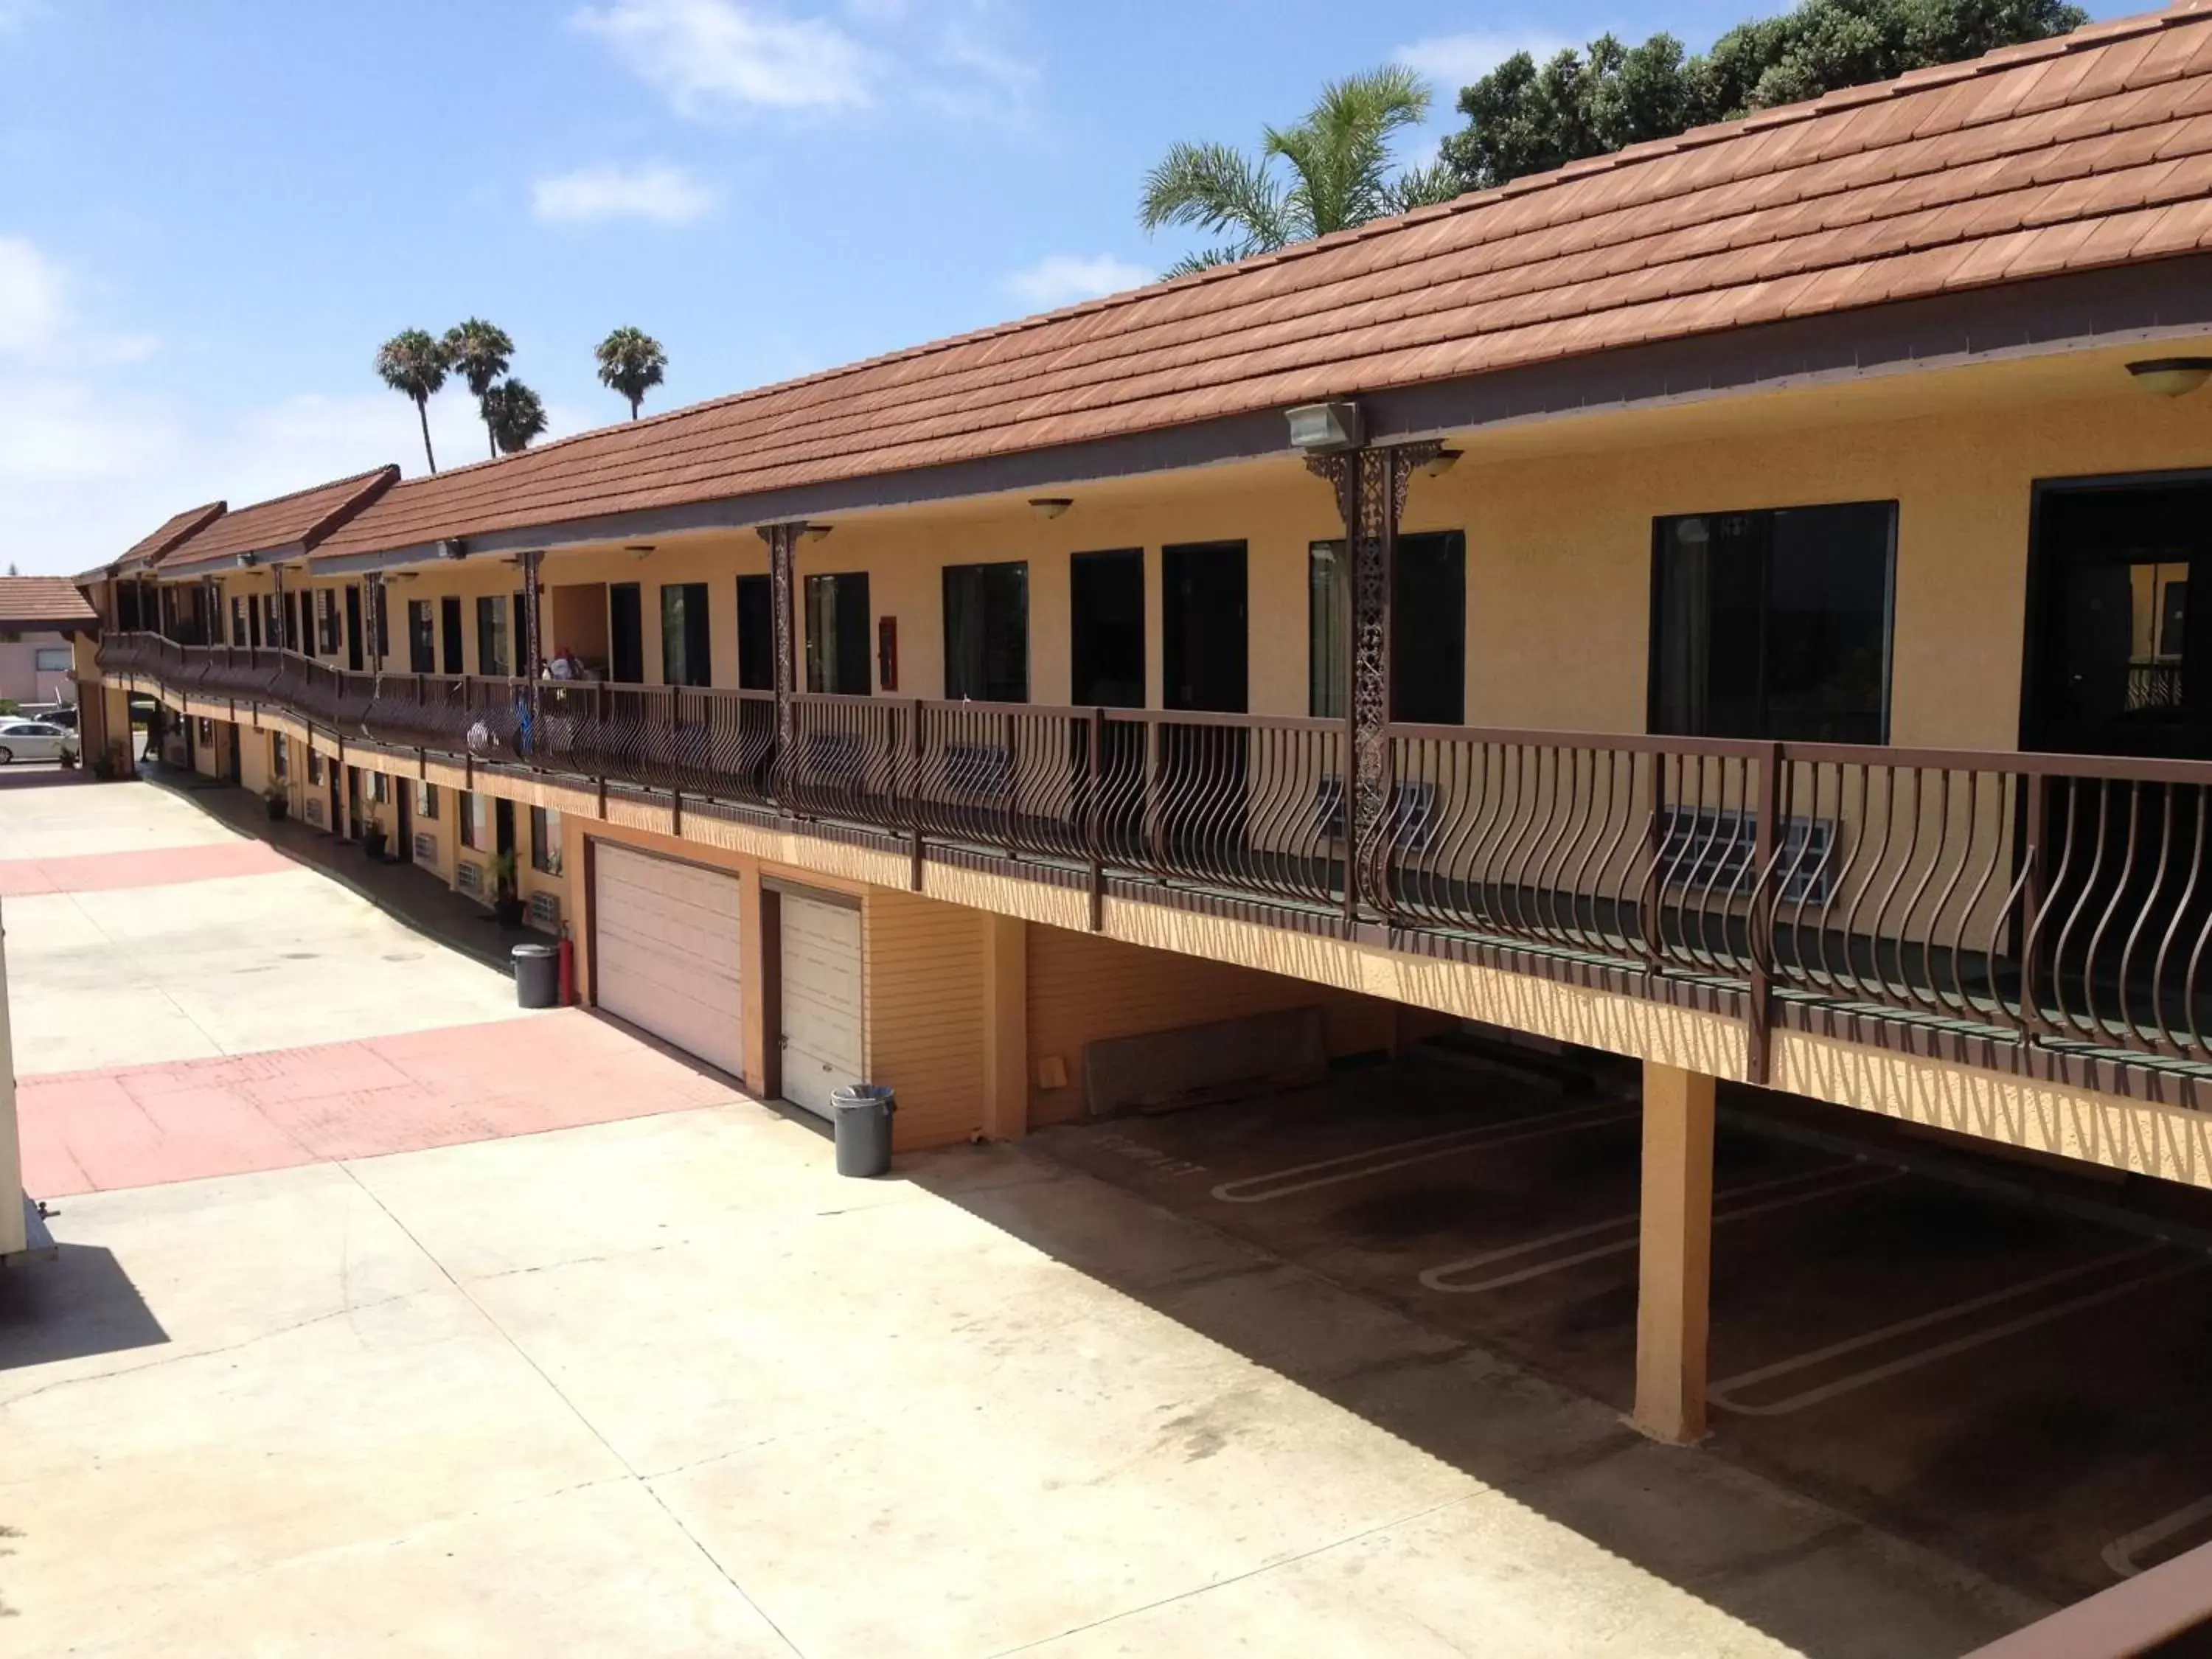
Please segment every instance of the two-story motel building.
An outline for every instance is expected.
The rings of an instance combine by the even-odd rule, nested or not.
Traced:
[[[92,753],[138,690],[182,712],[179,759],[289,796],[295,815],[341,833],[376,820],[426,875],[489,899],[502,851],[538,924],[572,933],[582,997],[774,1097],[818,1112],[842,1081],[895,1085],[902,1146],[1005,1137],[1103,1110],[1083,1058],[1100,1041],[1316,1005],[1333,1054],[1383,1049],[1464,1019],[1636,1058],[1646,1077],[1638,1421],[1662,1438],[1701,1426],[1714,1082],[1731,1079],[2087,1163],[2212,1185],[2210,1021],[2212,608],[2188,605],[2211,543],[2212,378],[2212,17],[2181,10],[2129,20],[1652,144],[1249,262],[416,480],[386,467],[259,506],[190,509],[85,582],[107,632],[80,654]]]

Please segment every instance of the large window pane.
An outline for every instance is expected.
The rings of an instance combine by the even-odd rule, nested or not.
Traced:
[[[411,600],[407,603],[410,672],[421,674],[432,673],[436,670],[434,620],[431,602],[428,600]]]
[[[1390,719],[1412,723],[1456,725],[1464,719],[1466,593],[1464,532],[1454,531],[1401,536],[1392,568]],[[1350,680],[1348,622],[1351,567],[1342,541],[1311,543],[1309,552],[1309,713],[1316,717],[1340,718],[1346,714]]]
[[[943,573],[945,696],[947,699],[1019,703],[1028,700],[1028,615],[1025,562],[947,567]]]
[[[771,579],[764,574],[738,577],[737,585],[738,641],[738,686],[744,690],[774,690],[775,682],[775,638]]]
[[[1316,718],[1342,718],[1346,714],[1350,675],[1347,654],[1349,592],[1347,557],[1342,541],[1317,541],[1310,544],[1309,555],[1309,714]]]
[[[1661,733],[1771,740],[1886,743],[1890,590],[1896,514],[1894,503],[1879,502],[1662,519],[1657,523],[1652,724]]]
[[[806,688],[809,691],[866,696],[871,691],[869,578],[865,573],[811,574],[805,578],[805,640]]]
[[[683,686],[704,686],[712,684],[711,653],[708,622],[708,584],[689,583],[660,587],[663,684]]]
[[[496,678],[509,674],[508,601],[505,596],[483,596],[477,599],[477,672],[480,676]]]

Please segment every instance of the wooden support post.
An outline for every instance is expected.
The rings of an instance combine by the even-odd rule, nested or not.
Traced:
[[[983,911],[976,915],[984,932],[984,1091],[982,1133],[991,1140],[1011,1140],[1023,1138],[1027,1129],[1029,1051],[1026,1001],[1027,923],[1020,919]]]
[[[1651,1438],[1674,1444],[1694,1443],[1705,1431],[1713,1166],[1715,1079],[1647,1060],[1644,1066],[1642,1172],[1635,1426]]]

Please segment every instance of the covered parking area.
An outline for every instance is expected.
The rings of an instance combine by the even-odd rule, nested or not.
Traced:
[[[1750,1466],[2020,1589],[2064,1603],[2106,1589],[2212,1539],[2212,1427],[2197,1405],[2212,1355],[2212,1195],[2179,1185],[1965,1142],[1778,1092],[1722,1084],[1715,1103],[1709,1358],[1705,1450]],[[1273,1252],[1343,1287],[1486,1346],[1626,1413],[1638,1407],[1639,1277],[1648,1127],[1636,1067],[1589,1053],[1520,1056],[1487,1043],[1444,1040],[1366,1066],[1339,1067],[1316,1086],[1171,1113],[1115,1117],[1040,1131],[1031,1144],[1046,1155]],[[1654,1121],[1655,1159],[1665,1163],[1666,1121]],[[1657,1107],[1679,1121],[1680,1098]]]

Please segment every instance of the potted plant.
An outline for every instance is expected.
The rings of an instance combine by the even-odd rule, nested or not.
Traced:
[[[58,764],[65,769],[76,769],[79,757],[77,749],[64,744],[58,748],[56,756]]]
[[[501,851],[492,858],[489,867],[495,887],[494,913],[498,924],[504,927],[520,927],[525,916],[525,905],[519,893],[515,859],[512,851]]]
[[[387,838],[386,832],[379,817],[372,813],[362,831],[360,839],[364,850],[371,860],[380,860],[385,857]]]
[[[269,820],[273,823],[283,821],[288,817],[289,801],[287,793],[282,787],[272,783],[264,790],[263,796]]]

